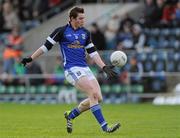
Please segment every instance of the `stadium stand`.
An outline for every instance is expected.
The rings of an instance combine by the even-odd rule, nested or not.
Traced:
[[[119,76],[113,80],[104,79],[104,74],[97,68],[92,63],[91,66],[98,79],[101,84],[102,92],[106,103],[118,103],[127,102],[132,98],[133,100],[133,94],[139,96],[137,101],[141,100],[141,96],[146,99],[145,93],[149,99],[160,93],[170,92],[173,86],[171,77],[178,77],[180,70],[180,30],[178,26],[179,22],[176,18],[170,19],[166,16],[168,8],[164,9],[162,8],[173,5],[176,7],[176,3],[169,3],[168,1],[163,3],[153,3],[153,7],[156,7],[151,13],[144,13],[149,15],[141,15],[143,8],[139,8],[143,5],[142,1],[134,4],[130,3],[121,4],[121,7],[129,7],[124,9],[123,15],[118,15],[119,11],[115,3],[113,7],[107,4],[103,6],[109,7],[106,11],[102,11],[103,14],[98,16],[93,20],[91,19],[88,21],[91,32],[91,22],[93,27],[94,26],[98,25],[102,35],[106,38],[106,47],[101,47],[99,52],[105,61],[109,64],[109,57],[113,50],[124,50],[128,56],[128,63],[122,69],[116,68],[115,69],[119,74]],[[40,66],[43,70],[41,71],[42,75],[36,73],[32,75],[28,75],[26,70],[22,71],[20,67],[15,67],[17,60],[14,59],[11,65],[12,72],[10,73],[1,69],[0,80],[0,102],[21,102],[40,103],[45,102],[54,103],[59,102],[57,96],[59,94],[67,87],[76,93],[76,90],[69,86],[66,81],[65,81],[60,68],[59,73],[54,71],[59,68],[53,65],[49,67],[46,61],[47,58],[49,63],[53,64],[55,62],[50,62],[57,58],[57,48],[51,53],[39,60]],[[64,11],[59,14],[60,10],[59,8],[51,8],[57,4],[63,5],[63,0],[60,3],[51,1],[48,12],[42,13],[36,18],[38,22],[31,20],[32,25],[27,22],[23,26],[22,33],[26,38],[29,37],[29,41],[25,41],[24,46],[26,50],[24,55],[28,55],[42,41],[45,36],[39,36],[35,42],[31,42],[34,47],[28,47],[31,41],[37,37],[40,30],[48,32],[56,25],[52,23],[60,19],[62,24],[67,20],[63,18],[65,14],[67,14],[68,9],[73,3],[70,2],[64,6]],[[0,51],[4,51],[8,43],[7,36],[9,36],[9,32],[4,33],[0,33]],[[156,22],[152,23],[151,14],[158,10],[160,10],[162,15],[158,15],[159,19],[156,17]],[[36,84],[32,84],[30,80],[35,80],[38,79],[43,79],[43,83]],[[77,91],[77,100],[81,99],[85,96]],[[92,9],[93,4],[91,5],[82,5],[89,7],[86,9]],[[109,19],[111,22],[102,23],[103,21]],[[160,9],[156,9],[159,5],[164,5]],[[139,14],[134,18],[133,14]],[[135,13],[134,12],[138,7],[139,9]],[[174,8],[174,12],[179,8]],[[38,27],[33,30],[32,27]],[[145,1],[144,7],[147,6]],[[127,9],[131,7],[129,12]],[[164,21],[168,19],[168,23]],[[180,79],[176,79],[177,83]],[[87,17],[90,18],[91,14]],[[52,27],[46,27],[50,25]],[[102,41],[97,39],[96,41]]]

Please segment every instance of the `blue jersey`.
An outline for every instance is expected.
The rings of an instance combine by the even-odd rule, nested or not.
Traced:
[[[75,30],[70,24],[68,24],[66,25],[58,28],[53,31],[48,37],[44,45],[46,46],[49,51],[53,45],[58,42],[60,46],[61,51],[63,56],[64,69],[68,69],[75,66],[84,67],[88,66],[87,65],[86,58],[86,51],[91,55],[97,52],[92,42],[91,41],[90,32],[86,29],[83,27],[79,28]]]

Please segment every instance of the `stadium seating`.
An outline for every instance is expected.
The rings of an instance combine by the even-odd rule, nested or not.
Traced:
[[[54,94],[59,92],[60,88],[56,85],[51,85],[53,86],[48,86],[48,93]]]
[[[31,94],[35,94],[36,92],[36,87],[34,86],[29,86],[28,88],[28,92]]]
[[[124,84],[120,82],[112,83],[114,84],[105,83],[101,85],[102,92],[105,97],[110,99],[111,102],[115,102],[119,103],[125,99],[121,99],[123,94],[124,95],[127,93],[135,93],[139,94],[149,92],[165,92],[166,79],[165,72],[180,72],[180,28],[178,27],[171,28],[167,27],[161,28],[155,27],[153,28],[143,28],[143,31],[146,36],[147,40],[145,47],[144,45],[145,51],[141,52],[134,50],[127,50],[128,60],[129,62],[133,54],[137,59],[137,61],[143,65],[143,73],[147,74],[147,77],[140,77],[141,81],[136,84]],[[27,95],[25,94],[34,95],[38,95],[28,99],[33,102],[48,101],[54,101],[58,100],[51,95],[57,95],[66,89],[76,89],[65,84],[61,83],[59,86],[54,84],[50,85],[43,84],[38,86],[29,85],[31,86],[17,85],[18,86],[10,85],[6,86],[2,84],[0,87],[0,94],[5,95]],[[103,51],[101,54],[106,63],[110,64],[109,58],[112,51]],[[119,69],[119,67],[114,69],[120,74],[124,71],[128,71],[130,74],[130,63],[128,62],[125,67]],[[2,47],[0,47],[0,52],[3,46],[6,42],[5,37],[8,35],[3,33],[0,37],[0,43]],[[86,96],[82,93],[77,91],[77,98],[80,99],[84,98]],[[19,97],[14,97],[14,100],[17,101],[23,101],[23,98]],[[31,27],[32,24],[28,24],[26,21],[26,26],[25,30]],[[13,97],[5,97],[4,100],[11,101]],[[97,70],[97,75],[101,74]],[[38,42],[42,38],[38,36],[39,37]],[[42,95],[46,95],[48,97],[43,97]],[[145,86],[146,82],[149,87]],[[34,24],[35,26],[40,24]],[[32,34],[31,37],[35,37]],[[2,56],[1,51],[0,56]]]
[[[21,94],[26,93],[26,89],[25,86],[23,86],[19,85],[21,86],[16,86],[16,92],[17,94]]]
[[[6,93],[6,87],[3,85],[1,85],[0,88],[0,94],[2,94]]]
[[[44,85],[39,85],[41,86],[37,86],[37,93],[43,94],[47,93],[47,87]]]

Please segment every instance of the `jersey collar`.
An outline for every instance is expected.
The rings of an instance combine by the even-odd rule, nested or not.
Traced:
[[[82,28],[83,27],[80,27],[76,29],[75,30],[69,21],[67,24],[67,25],[75,31],[76,31]]]

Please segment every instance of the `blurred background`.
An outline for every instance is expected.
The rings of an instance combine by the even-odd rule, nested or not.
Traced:
[[[122,50],[128,55],[128,62],[124,67],[120,68],[116,67],[115,69],[119,74],[117,78],[111,79],[106,78],[105,74],[87,57],[87,60],[92,70],[100,83],[105,103],[129,103],[152,102],[155,104],[180,104],[180,1],[176,0],[75,0],[0,0],[0,102],[35,103],[77,103],[86,96],[84,95],[66,82],[62,66],[62,61],[58,45],[54,46],[52,50],[25,68],[20,63],[21,58],[31,55],[34,51],[42,45],[47,37],[56,27],[64,25],[68,22],[68,13],[69,9],[76,5],[84,8],[86,16],[86,26],[90,31],[92,35],[92,39],[104,61],[108,64],[110,64],[109,58],[111,53],[115,50]]]

